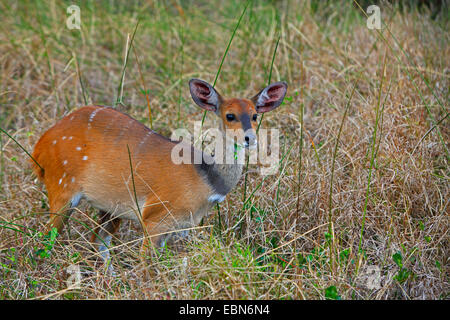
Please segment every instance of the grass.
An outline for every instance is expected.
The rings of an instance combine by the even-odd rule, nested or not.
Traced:
[[[0,3],[0,172],[0,299],[83,299],[87,298],[126,299],[449,299],[449,291],[449,127],[449,13],[415,6],[400,7],[380,2],[383,30],[370,30],[366,28],[365,2],[289,1],[85,1],[81,6],[82,30],[68,30],[65,25],[67,1],[16,2],[7,0]],[[194,229],[180,251],[172,247],[144,261],[138,256],[143,235],[140,225],[125,221],[113,239],[111,262],[118,276],[108,276],[89,240],[97,219],[95,210],[85,207],[75,210],[63,234],[45,236],[41,233],[48,218],[48,202],[45,188],[32,176],[29,154],[40,136],[62,116],[87,103],[114,105],[165,136],[180,127],[192,130],[194,121],[201,121],[203,112],[191,102],[187,82],[195,77],[214,83],[223,96],[251,97],[270,81],[286,81],[290,88],[282,106],[263,117],[261,128],[278,128],[281,133],[280,161],[277,175],[263,177],[257,174],[257,165],[249,165],[240,182],[213,214]],[[72,286],[74,265],[81,271],[81,283]],[[204,127],[217,126],[215,118],[207,114]]]

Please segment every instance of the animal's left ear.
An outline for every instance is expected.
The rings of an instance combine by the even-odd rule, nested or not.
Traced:
[[[287,90],[287,82],[277,82],[271,84],[265,88],[256,95],[251,99],[255,105],[257,113],[262,113],[270,111],[278,107],[282,102],[286,94]]]

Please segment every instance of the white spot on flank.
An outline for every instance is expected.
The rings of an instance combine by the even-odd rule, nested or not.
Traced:
[[[59,184],[63,183],[62,182],[62,177],[59,181]]]
[[[54,146],[57,142],[57,140],[53,140],[53,144]]]
[[[65,183],[63,187],[64,188],[66,188],[67,184]]]
[[[66,173],[65,171],[62,177],[63,178],[65,178],[67,174]]]
[[[84,161],[88,159],[88,156],[83,156],[82,160],[84,160]]]
[[[216,202],[221,202],[225,199],[226,195],[216,194],[211,195],[208,199],[208,201],[213,203]]]
[[[92,128],[91,127],[91,123],[96,115],[99,111],[106,108],[107,107],[101,107],[103,108],[98,108],[94,110],[91,114],[89,118],[88,125],[88,129]]]
[[[79,151],[81,150],[81,147],[77,146],[79,147],[76,147],[76,150]]]
[[[69,162],[66,160],[65,160],[63,161],[63,165],[65,165]]]
[[[65,140],[66,138],[66,136],[64,136],[63,135],[62,140]]]
[[[75,181],[75,177],[72,177],[71,180],[72,183],[76,182]]]
[[[68,140],[72,140],[73,138],[73,136],[70,136],[68,139]]]

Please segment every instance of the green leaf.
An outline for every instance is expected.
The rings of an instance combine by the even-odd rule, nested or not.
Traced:
[[[335,286],[331,286],[325,289],[325,295],[326,299],[333,300],[340,300],[341,298],[338,294],[337,288]]]
[[[404,268],[401,268],[397,274],[394,278],[399,282],[402,283],[407,280],[411,273],[408,269]]]
[[[436,260],[435,263],[436,266],[442,273],[441,264],[440,262]]]
[[[402,252],[398,252],[394,254],[392,258],[393,258],[394,261],[401,269],[403,265],[402,260],[403,259],[401,253]]]
[[[331,240],[332,236],[329,232],[325,232],[325,233],[324,235],[327,242],[328,244]]]
[[[349,250],[350,252],[349,248],[346,249],[341,251],[339,255],[341,261],[345,262],[345,260],[346,262],[349,256]]]
[[[423,231],[424,229],[424,223],[421,221],[419,221],[419,229]]]

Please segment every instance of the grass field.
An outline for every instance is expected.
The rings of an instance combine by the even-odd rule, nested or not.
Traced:
[[[331,299],[448,299],[450,292],[449,189],[449,99],[450,35],[448,7],[437,12],[426,6],[402,6],[379,2],[383,28],[370,30],[366,25],[367,0],[360,5],[351,1],[178,1],[80,1],[81,30],[66,28],[68,1],[4,1],[0,2],[0,157],[0,299]],[[258,165],[249,165],[237,187],[191,235],[179,252],[171,248],[142,262],[138,255],[143,234],[138,224],[124,222],[112,243],[112,264],[118,275],[109,276],[89,241],[91,231],[96,225],[96,212],[86,206],[74,213],[63,233],[49,239],[41,235],[49,213],[46,190],[32,173],[30,159],[21,147],[30,153],[40,136],[60,118],[86,103],[115,106],[168,137],[175,128],[193,129],[193,123],[202,119],[203,111],[195,106],[189,94],[188,79],[195,77],[214,83],[224,96],[251,97],[270,81],[286,81],[290,88],[282,106],[263,117],[261,128],[277,128],[281,131],[279,173],[265,177],[257,174]],[[210,114],[206,116],[205,127],[218,125]]]

